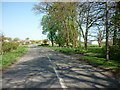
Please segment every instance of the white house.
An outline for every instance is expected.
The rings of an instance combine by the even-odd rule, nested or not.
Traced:
[[[89,44],[94,45],[99,45],[98,42],[99,41],[91,40],[89,43]]]
[[[8,40],[4,40],[4,42],[11,42]]]
[[[30,44],[32,42],[29,40],[24,40],[23,43],[26,44]]]

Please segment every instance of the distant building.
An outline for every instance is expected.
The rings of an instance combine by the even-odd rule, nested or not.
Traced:
[[[37,43],[42,44],[43,41],[41,40]]]
[[[51,41],[48,41],[47,44],[52,45]]]
[[[24,40],[23,42],[24,44],[28,44],[33,43],[29,40]]]
[[[92,40],[88,43],[91,45],[99,45],[98,42],[99,41]]]
[[[4,40],[4,42],[11,42],[8,40]]]

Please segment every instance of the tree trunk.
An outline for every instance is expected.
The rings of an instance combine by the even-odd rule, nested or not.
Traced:
[[[87,44],[88,32],[88,23],[90,22],[88,22],[89,10],[88,12],[87,15],[88,13],[86,25],[86,30],[84,40],[85,49],[87,49]]]
[[[106,61],[109,61],[109,46],[108,37],[109,35],[108,32],[109,34],[108,29],[108,2],[106,2]]]
[[[87,33],[88,33],[87,29],[85,34],[84,41],[84,46],[86,50],[87,48]]]
[[[115,28],[114,32],[113,41],[113,45],[116,45],[117,41],[117,30],[116,29],[118,28]]]
[[[87,41],[85,39],[84,44],[86,50],[87,48]]]
[[[66,46],[69,46],[69,35],[68,30],[67,23],[68,22],[64,21],[66,32]]]
[[[51,34],[50,40],[51,39],[52,46],[54,46],[53,37],[53,32],[51,30],[50,34]]]
[[[59,47],[61,47],[61,45],[62,44],[58,43]]]
[[[119,16],[118,17],[118,21],[120,21],[120,0],[117,4]],[[118,38],[118,44],[120,47],[120,38]],[[118,28],[118,33],[120,33],[120,28]],[[118,23],[118,26],[120,26],[120,23]]]
[[[101,47],[101,43],[102,42],[98,41],[99,47]]]
[[[54,46],[54,43],[52,39],[51,43],[52,41],[52,46]]]
[[[87,48],[87,42],[88,30],[86,30],[84,41],[84,46],[86,50]]]

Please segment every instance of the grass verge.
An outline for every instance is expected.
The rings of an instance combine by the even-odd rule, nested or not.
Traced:
[[[110,59],[107,63],[105,58],[101,58],[93,56],[83,56],[83,58],[82,59],[87,61],[89,63],[93,65],[94,66],[99,66],[103,68],[106,68],[113,71],[118,71],[116,72],[120,71],[120,65],[117,61],[111,60]]]
[[[10,52],[8,52],[3,55],[2,54],[2,59],[0,63],[1,63],[2,67],[1,65],[0,70],[3,70],[4,69],[16,61],[18,58],[26,53],[28,49],[28,46],[20,46],[17,48],[18,49]]]
[[[114,60],[109,60],[109,62],[106,62],[105,58],[102,57],[102,49],[98,47],[89,47],[88,50],[82,49],[83,48],[79,49],[77,49],[62,47],[46,47],[49,48],[62,52],[67,53],[76,53],[83,54],[83,57],[80,59],[84,59],[83,60],[88,62],[89,63],[94,66],[100,66],[100,67],[109,69],[113,71],[118,71],[116,72],[120,71],[120,63]]]

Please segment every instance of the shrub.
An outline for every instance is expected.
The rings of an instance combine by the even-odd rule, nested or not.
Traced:
[[[49,46],[49,44],[40,44],[42,45],[37,45],[40,46]]]
[[[112,45],[114,46],[109,46],[109,51],[110,59],[118,61],[120,60],[120,55],[119,57],[120,53],[120,46],[118,45]],[[105,56],[105,47],[102,48],[103,54],[104,58]]]
[[[13,52],[8,52],[3,54],[2,57],[2,62],[0,62],[1,65],[0,70],[2,70],[3,68],[3,70],[10,65],[15,61],[19,58],[17,57],[19,57],[26,53],[28,49],[28,46],[20,46]]]
[[[110,51],[110,57],[111,59],[120,60],[120,55],[119,57],[120,53],[120,46],[116,45],[112,46],[111,45],[109,49]]]
[[[100,47],[97,45],[88,45],[88,47]]]
[[[3,53],[8,52],[10,52],[12,50],[18,49],[17,48],[19,45],[19,43],[9,42],[3,42],[2,45],[2,51]]]
[[[47,44],[48,40],[46,38],[44,41],[43,39],[43,44]]]

